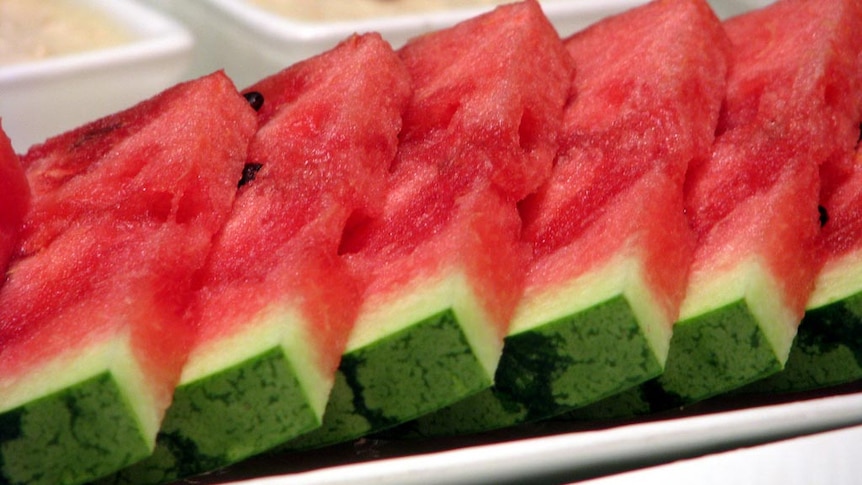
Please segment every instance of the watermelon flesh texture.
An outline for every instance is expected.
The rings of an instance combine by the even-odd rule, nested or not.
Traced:
[[[351,217],[367,217],[381,210],[383,182],[396,151],[402,113],[411,92],[408,73],[390,46],[377,34],[351,37],[327,52],[290,67],[244,90],[262,94],[264,103],[258,114],[261,125],[249,147],[248,165],[260,166],[253,178],[241,187],[230,218],[217,238],[202,276],[202,287],[191,307],[200,330],[162,428],[154,456],[123,471],[116,483],[158,483],[218,468],[274,447],[320,425],[324,407],[358,307],[359,290],[337,250],[345,227]]]
[[[85,483],[150,454],[158,427],[179,377],[192,330],[182,315],[190,297],[193,275],[203,264],[214,234],[223,225],[232,203],[249,141],[256,124],[254,113],[222,72],[176,86],[127,110],[83,126],[32,148],[22,159],[32,191],[32,202],[5,286],[0,291],[0,434],[3,482],[16,483]]]
[[[851,155],[859,135],[858,44],[856,37],[862,21],[859,2],[807,3],[803,1],[782,1],[725,21],[725,28],[734,45],[727,95],[711,159],[692,166],[686,180],[686,210],[699,239],[687,292],[674,333],[664,375],[642,389],[602,402],[577,414],[582,417],[606,416],[611,408],[625,414],[661,410],[731,391],[782,370],[824,257],[818,243],[820,228],[818,205],[821,167]],[[639,403],[621,407],[612,400]]]
[[[22,223],[29,205],[30,192],[28,183],[18,156],[14,151],[10,140],[0,124],[0,272],[4,273],[15,249]]]
[[[551,167],[563,105],[568,98],[572,67],[559,38],[535,1],[507,5],[452,27],[415,38],[399,51],[414,81],[414,93],[407,111],[396,160],[389,176],[385,212],[352,226],[342,243],[342,252],[363,285],[363,301],[325,413],[323,427],[289,444],[294,448],[307,448],[345,441],[410,420],[491,386],[503,339],[520,292],[527,252],[518,239],[521,223],[516,204],[541,183]]]
[[[683,180],[688,161],[708,155],[724,89],[727,40],[715,15],[705,2],[656,2],[604,20],[564,41],[578,68],[574,84],[578,97],[566,110],[561,149],[549,182],[520,206],[525,221],[522,237],[533,250],[525,291],[507,338],[493,388],[417,421],[410,426],[420,434],[465,433],[497,428],[555,415],[615,393],[658,375],[662,371],[674,322],[678,314],[695,241],[683,213]]]

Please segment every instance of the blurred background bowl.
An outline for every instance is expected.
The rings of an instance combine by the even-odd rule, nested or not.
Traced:
[[[84,123],[127,107],[149,97],[188,76],[194,44],[193,36],[181,23],[146,5],[130,0],[63,0],[62,8],[81,9],[84,17],[114,23],[123,41],[115,45],[60,54],[0,65],[0,117],[16,151],[22,152],[32,145]],[[12,34],[15,30],[6,25],[0,32],[0,36]],[[8,12],[0,22],[12,22]],[[34,7],[48,5],[24,0]],[[0,42],[16,41],[0,37]]]

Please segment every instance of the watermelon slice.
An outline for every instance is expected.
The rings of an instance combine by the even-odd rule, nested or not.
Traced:
[[[17,243],[20,227],[28,207],[30,194],[29,186],[19,159],[13,148],[10,140],[0,124],[0,274],[4,274]],[[0,287],[4,281],[0,278]]]
[[[827,162],[821,169],[822,181],[821,197],[823,230],[821,236],[826,256],[824,265],[815,282],[815,289],[808,301],[806,311],[783,371],[746,387],[743,391],[766,392],[797,392],[837,385],[862,379],[862,337],[859,330],[862,326],[862,152],[858,147],[853,161],[848,164],[840,160]],[[862,74],[855,79],[862,84]]]
[[[22,159],[32,190],[32,206],[26,218],[19,246],[0,294],[0,469],[5,483],[82,483],[111,472],[149,454],[184,361],[192,327],[182,317],[190,296],[193,275],[204,263],[213,236],[226,220],[256,121],[253,111],[222,72],[176,86],[134,107],[63,134],[31,149]]]
[[[533,256],[524,293],[507,338],[493,388],[415,422],[414,431],[423,434],[463,433],[503,427],[556,414],[590,403],[656,376],[663,370],[673,323],[677,317],[695,241],[683,213],[683,179],[689,160],[707,157],[725,88],[727,40],[719,21],[706,2],[666,1],[651,3],[605,19],[564,41],[578,68],[574,86],[579,96],[566,112],[562,146],[550,180],[521,206],[524,219],[523,239],[531,246]]]
[[[116,480],[123,483],[157,483],[203,472],[261,453],[320,425],[324,407],[358,307],[359,290],[337,250],[348,219],[369,217],[381,210],[385,175],[395,155],[403,110],[411,93],[408,73],[390,46],[377,34],[350,37],[332,50],[290,67],[248,88],[245,92],[262,97],[259,117],[261,125],[250,146],[247,170],[229,221],[217,238],[201,278],[202,287],[191,309],[200,330],[158,438],[158,445],[153,457],[127,469]]]
[[[290,444],[295,448],[313,447],[347,440],[418,417],[490,386],[508,324],[521,290],[527,252],[518,239],[521,223],[515,204],[542,183],[551,168],[563,106],[567,99],[573,68],[558,36],[534,0],[505,6],[450,28],[412,39],[399,53],[414,79],[415,91],[407,112],[383,214],[358,223],[346,235],[341,251],[364,285],[363,302],[338,373],[322,428]]]
[[[665,373],[656,380],[617,399],[626,405],[602,402],[581,416],[616,409],[628,414],[626,407],[640,401],[635,407],[641,411],[661,410],[723,393],[778,372],[785,363],[822,261],[817,241],[820,231],[818,204],[821,165],[850,156],[858,138],[860,95],[858,76],[860,53],[858,34],[862,28],[862,4],[856,1],[807,2],[803,0],[785,0],[725,21],[725,28],[734,45],[727,95],[711,159],[693,165],[687,177],[687,213],[699,239],[685,301],[672,340]]]

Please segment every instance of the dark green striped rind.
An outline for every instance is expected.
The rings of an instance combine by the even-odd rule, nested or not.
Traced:
[[[271,449],[320,425],[320,421],[298,379],[294,368],[282,347],[278,346],[216,373],[178,387],[157,438],[156,449],[153,455],[111,477],[104,483],[143,484],[163,483],[217,469]]]
[[[19,484],[73,484],[86,483],[102,477],[149,455],[151,439],[144,437],[138,421],[111,372],[104,372],[53,394],[35,400],[0,415],[0,483]]]
[[[744,392],[797,392],[818,389],[847,383],[862,379],[862,293],[858,293],[845,299],[816,308],[808,310],[803,319],[783,371],[745,387]]]
[[[776,355],[773,347],[745,299],[740,299],[729,304],[701,315],[677,322],[675,326],[665,371],[658,379],[661,388],[668,394],[677,398],[680,402],[691,403],[724,393],[782,370],[785,359]]]
[[[680,321],[675,324],[665,369],[662,375],[622,394],[616,395],[570,413],[568,417],[576,419],[599,419],[626,418],[661,411],[696,402],[737,389],[750,383],[776,373],[782,369],[783,359],[776,355],[771,344],[745,299],[739,299],[726,305],[703,314]]]
[[[625,296],[619,295],[583,311],[544,324],[506,338],[503,353],[495,377],[495,387],[415,421],[405,428],[407,432],[426,436],[469,433],[506,427],[553,416],[590,403],[637,385],[660,374],[662,370],[661,360],[656,354]]]
[[[308,449],[348,441],[413,419],[451,404],[490,387],[492,379],[470,346],[455,313],[451,310],[446,310],[415,323],[363,347],[350,351],[343,356],[324,416],[322,427],[288,444],[289,449]]]

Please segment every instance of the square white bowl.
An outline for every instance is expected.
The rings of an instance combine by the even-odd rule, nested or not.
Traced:
[[[94,9],[116,23],[129,38],[127,42],[117,46],[8,65],[0,67],[0,117],[16,151],[23,152],[33,144],[98,118],[128,107],[157,93],[187,76],[194,44],[193,36],[182,24],[152,8],[132,0],[69,0],[75,4]]]

